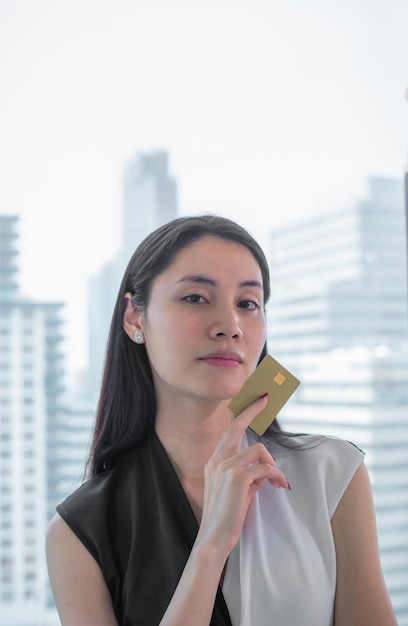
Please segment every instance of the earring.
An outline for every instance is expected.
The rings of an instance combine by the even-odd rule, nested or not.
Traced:
[[[134,335],[134,342],[138,344],[140,344],[144,343],[144,337],[143,332],[139,331],[136,331]]]

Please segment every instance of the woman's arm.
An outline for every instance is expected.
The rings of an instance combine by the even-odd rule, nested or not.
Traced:
[[[337,565],[337,581],[334,626],[398,626],[384,581],[379,554],[375,514],[370,481],[366,467],[362,462],[357,470],[343,496],[332,519],[332,526],[336,549]]]
[[[57,513],[49,524],[46,541],[46,549],[48,570],[52,590],[62,626],[118,626],[112,606],[111,598],[105,583],[99,566],[89,552],[61,517]]]
[[[89,552],[61,517],[57,514],[51,521],[48,529],[46,545],[48,572],[54,598],[62,626],[118,626],[112,606],[111,597],[104,581],[100,567]],[[209,625],[217,590],[225,559],[217,550],[212,550],[209,542],[200,546],[200,541],[196,541],[189,558],[175,593],[161,624],[205,624]]]

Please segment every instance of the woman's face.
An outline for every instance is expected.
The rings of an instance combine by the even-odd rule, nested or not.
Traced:
[[[173,401],[181,397],[215,401],[229,399],[235,395],[255,368],[266,340],[262,276],[259,265],[249,250],[240,244],[212,236],[206,236],[180,250],[171,265],[156,278],[153,284],[149,304],[140,319],[159,403],[168,399]]]

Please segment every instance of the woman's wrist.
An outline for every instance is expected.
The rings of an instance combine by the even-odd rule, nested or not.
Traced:
[[[208,539],[201,535],[199,531],[191,553],[191,558],[197,567],[212,570],[212,575],[221,575],[230,552],[225,541],[223,542]]]

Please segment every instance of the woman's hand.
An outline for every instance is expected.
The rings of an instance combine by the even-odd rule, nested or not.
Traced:
[[[262,443],[257,443],[245,449],[240,449],[242,439],[246,429],[257,414],[264,409],[267,403],[267,395],[254,402],[237,417],[226,430],[204,470],[204,500],[202,517],[197,542],[215,542],[217,549],[227,557],[237,542],[252,498],[266,480],[276,487],[291,488],[284,475],[277,467],[275,460]]]

